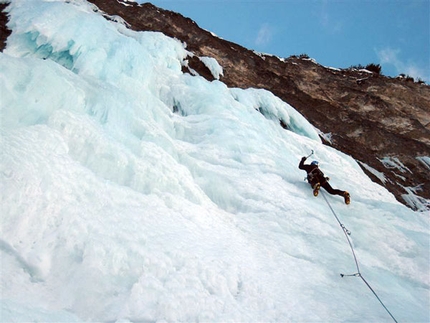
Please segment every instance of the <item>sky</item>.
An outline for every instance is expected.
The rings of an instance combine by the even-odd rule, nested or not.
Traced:
[[[347,0],[339,1],[327,0],[323,1],[281,0],[153,0],[149,2],[159,7],[177,12],[192,19],[201,27],[214,33],[220,37],[257,51],[283,57],[294,55],[306,54],[322,65],[339,68],[347,68],[355,65],[380,64],[384,75],[393,77],[404,74],[429,82],[430,78],[430,1],[426,0]]]

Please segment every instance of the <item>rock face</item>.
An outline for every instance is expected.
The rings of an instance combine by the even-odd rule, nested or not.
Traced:
[[[354,157],[370,177],[393,193],[399,201],[416,210],[430,210],[430,86],[416,83],[405,78],[390,78],[364,70],[347,69],[343,70],[324,67],[306,57],[293,56],[285,59],[267,55],[259,54],[233,43],[219,38],[200,28],[195,22],[176,13],[158,8],[149,3],[139,5],[135,2],[111,0],[88,0],[98,7],[107,19],[118,20],[118,16],[124,19],[128,28],[140,31],[158,31],[184,42],[191,54],[184,72],[196,71],[200,75],[211,81],[215,78],[198,57],[213,57],[223,67],[223,75],[220,80],[231,87],[267,89],[298,110],[319,130],[325,143]],[[4,37],[4,18],[0,18],[2,25],[0,42]]]
[[[7,4],[1,3],[0,4],[0,49],[2,52],[6,44],[6,40],[7,38],[10,34],[10,30],[7,29],[6,24],[8,20],[7,15],[3,12],[4,10],[7,6]]]

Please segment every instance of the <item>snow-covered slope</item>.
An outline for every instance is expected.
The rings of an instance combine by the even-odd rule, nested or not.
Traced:
[[[391,194],[369,180],[351,158],[321,144],[316,131],[297,111],[267,91],[252,89],[229,89],[220,81],[209,82],[200,77],[181,73],[186,51],[184,45],[159,33],[129,31],[120,23],[108,22],[85,1],[14,0],[9,8],[11,34],[5,53],[0,53],[1,119],[0,201],[1,205],[0,249],[1,259],[1,321],[73,321],[134,322],[177,321],[248,322],[267,321],[290,322],[388,322],[392,319],[364,283],[357,277],[340,277],[339,273],[356,273],[355,264],[347,240],[323,197],[314,198],[302,172],[297,167],[299,160],[312,149],[333,186],[351,192],[352,203],[347,207],[339,196],[327,196],[329,203],[350,231],[361,271],[375,291],[399,322],[429,322],[429,219],[425,214],[413,212],[397,202]],[[289,126],[289,131],[279,126],[279,119]]]

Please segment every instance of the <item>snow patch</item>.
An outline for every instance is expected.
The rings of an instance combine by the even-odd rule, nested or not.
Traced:
[[[327,133],[322,132],[322,131],[317,128],[316,129],[320,137],[322,137],[324,140],[332,145],[333,144],[332,139],[332,134],[331,132]]]
[[[419,156],[421,157],[416,157],[417,161],[418,160],[425,166],[430,170],[430,157],[426,156]]]
[[[412,173],[397,157],[385,157],[381,159],[377,159],[387,168],[390,169],[397,169],[401,172],[403,173],[407,172]]]
[[[121,17],[116,15],[111,15],[113,16],[105,16],[110,20],[116,23],[122,24],[124,26],[130,29],[131,25]],[[130,6],[132,5],[128,5],[126,6]]]
[[[199,58],[203,63],[211,72],[213,76],[216,80],[219,80],[220,76],[223,76],[223,69],[219,64],[215,58],[209,57],[199,57]]]
[[[373,74],[373,72],[366,69],[360,69],[357,71],[369,74]]]
[[[311,58],[300,58],[305,61],[309,61],[315,64],[317,64],[319,63],[315,60],[317,59]]]
[[[420,212],[426,213],[426,215],[430,215],[430,201],[417,195],[418,192],[423,190],[422,189],[421,185],[419,185],[415,187],[406,187],[402,186],[405,190],[407,193],[402,195],[402,197],[411,208]]]
[[[342,70],[340,68],[336,68],[327,66],[323,66],[327,69],[332,70],[337,72],[341,72]]]
[[[132,5],[136,4],[138,3],[132,0],[117,0],[117,2],[125,6],[134,6]]]
[[[360,164],[367,170],[376,177],[384,184],[387,182],[387,178],[385,177],[384,173],[380,172],[363,162],[359,161]]]

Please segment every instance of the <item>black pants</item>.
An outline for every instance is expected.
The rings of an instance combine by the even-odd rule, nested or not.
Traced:
[[[327,181],[323,183],[322,182],[321,187],[322,187],[329,193],[333,195],[338,195],[343,196],[345,192],[341,190],[332,188],[330,184]]]

